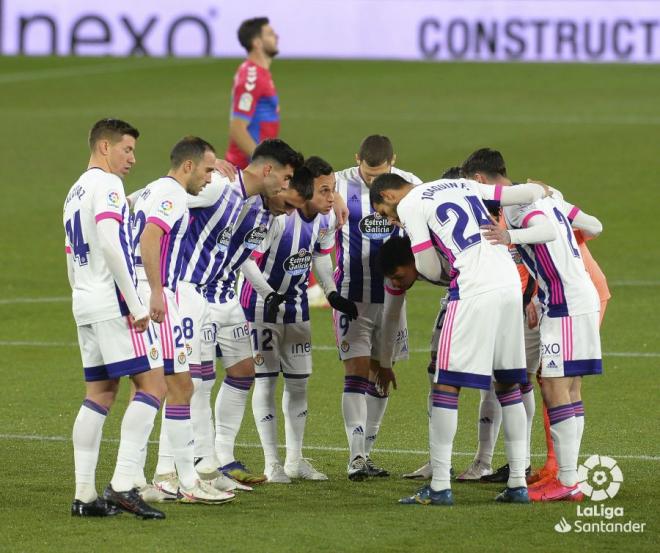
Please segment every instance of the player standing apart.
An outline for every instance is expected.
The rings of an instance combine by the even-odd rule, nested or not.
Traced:
[[[435,283],[442,279],[442,268],[436,250],[448,260],[451,267],[450,298],[438,353],[430,428],[430,446],[433,475],[432,482],[410,497],[400,500],[402,504],[451,505],[453,500],[450,484],[451,450],[457,426],[458,395],[462,386],[488,390],[494,375],[499,400],[503,407],[503,422],[507,455],[511,469],[507,488],[495,498],[501,502],[529,503],[524,473],[526,420],[518,384],[525,382],[522,306],[518,273],[506,248],[491,245],[481,238],[480,227],[490,222],[484,200],[509,204],[535,201],[546,193],[541,186],[532,184],[510,189],[486,186],[467,180],[440,180],[416,187],[399,176],[390,174],[378,177],[371,186],[371,201],[381,215],[400,221],[409,235],[418,272]],[[541,223],[523,233],[528,240],[550,240],[554,238],[554,228]]]
[[[235,498],[232,493],[219,491],[198,478],[194,468],[194,438],[190,415],[190,400],[193,389],[187,358],[185,330],[178,312],[176,293],[185,247],[184,239],[189,223],[189,212],[187,206],[187,193],[196,196],[209,183],[215,164],[215,151],[209,143],[197,137],[184,137],[174,146],[170,155],[171,167],[167,175],[147,185],[138,197],[134,205],[135,253],[138,272],[138,288],[143,299],[149,306],[151,319],[159,325],[159,337],[162,345],[166,378],[168,389],[160,440],[159,462],[155,472],[166,477],[154,479],[154,483],[160,490],[186,502],[221,503]]]
[[[359,317],[353,321],[337,310],[333,312],[335,332],[340,359],[344,362],[345,378],[342,409],[349,450],[348,478],[352,480],[362,480],[370,476],[389,476],[388,472],[374,464],[370,457],[387,405],[389,384],[397,385],[390,361],[380,360],[381,340],[395,340],[394,362],[408,357],[407,328],[404,309],[393,336],[381,336],[381,319],[385,293],[383,277],[375,263],[380,246],[393,235],[401,231],[373,210],[369,198],[369,192],[372,180],[380,174],[395,173],[414,183],[422,183],[415,175],[399,170],[393,166],[396,160],[391,141],[386,136],[372,135],[364,139],[356,156],[357,166],[336,173],[338,196],[343,197],[349,209],[348,221],[336,234],[336,262],[335,281],[340,295],[356,303]]]
[[[86,395],[73,426],[73,438],[76,490],[70,513],[75,516],[111,516],[127,510],[143,518],[165,518],[164,514],[143,502],[133,485],[136,471],[166,389],[163,373],[161,352],[147,310],[137,294],[128,210],[122,180],[135,163],[135,147],[139,132],[128,123],[115,119],[103,119],[94,124],[89,137],[91,155],[87,169],[69,191],[64,206],[63,221],[66,234],[67,272],[72,291],[73,313],[76,322],[86,385]],[[97,496],[95,474],[104,422],[118,392],[119,378],[128,375],[135,384],[136,392],[123,417],[115,472],[101,499]]]

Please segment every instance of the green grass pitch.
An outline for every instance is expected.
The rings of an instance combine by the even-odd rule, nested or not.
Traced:
[[[112,520],[73,520],[68,511],[73,492],[72,424],[83,396],[82,376],[65,274],[61,209],[66,191],[87,165],[86,133],[94,120],[111,115],[127,119],[141,130],[136,167],[124,183],[129,192],[166,173],[169,148],[184,134],[202,135],[222,151],[226,144],[230,84],[238,60],[0,59],[0,181],[5,198],[1,205],[2,265],[0,272],[0,355],[5,398],[0,404],[0,551],[325,551],[329,552],[488,551],[658,551],[660,453],[658,445],[660,258],[658,251],[658,159],[660,72],[651,66],[276,61],[273,69],[281,100],[282,137],[308,155],[320,154],[339,169],[350,166],[362,136],[373,133],[389,134],[395,144],[398,165],[430,180],[480,146],[492,146],[504,152],[513,179],[539,178],[560,188],[568,199],[602,219],[605,233],[590,248],[609,278],[612,294],[602,331],[605,375],[584,381],[586,420],[583,453],[607,454],[617,459],[625,477],[620,493],[606,505],[624,507],[624,519],[647,523],[644,534],[558,534],[552,527],[563,518],[576,520],[575,504],[494,505],[497,486],[454,485],[454,508],[401,507],[395,501],[417,487],[397,477],[426,461],[427,342],[442,291],[418,284],[409,295],[410,360],[398,366],[399,391],[393,392],[374,458],[394,474],[390,479],[350,484],[344,475],[347,456],[340,407],[343,373],[334,351],[329,312],[313,312],[314,361],[305,453],[330,476],[330,482],[264,486],[224,507],[173,505],[164,507],[169,519],[161,523],[143,522],[126,515]],[[453,464],[459,470],[468,464],[476,443],[477,392],[463,391]],[[127,390],[126,383],[106,425],[96,483],[104,487],[111,474]],[[263,460],[249,407],[236,452],[249,466],[261,469]],[[544,445],[540,417],[534,429],[534,464],[541,463]],[[150,475],[155,465],[155,447],[150,448],[147,470]],[[494,463],[504,462],[501,444]]]

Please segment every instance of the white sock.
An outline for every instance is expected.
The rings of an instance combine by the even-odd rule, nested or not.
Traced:
[[[138,470],[138,466],[141,461],[143,450],[146,446],[154,424],[154,420],[160,406],[160,402],[156,397],[144,392],[137,392],[127,408],[122,421],[119,447],[116,467],[111,482],[112,488],[116,491],[129,491],[134,485]]]
[[[96,499],[98,495],[96,490],[95,479],[95,472],[98,459],[103,427],[109,410],[89,399],[84,399],[74,423],[72,436],[73,440],[76,489],[74,498],[83,502],[88,503]]]
[[[366,427],[367,411],[365,392],[368,386],[368,379],[357,376],[345,376],[344,383],[344,391],[342,397],[342,410],[344,421],[345,429],[349,445],[349,459],[352,461],[356,456],[366,457],[364,428]]]
[[[167,404],[165,407],[165,416],[164,423],[168,442],[172,452],[180,484],[185,489],[190,489],[194,487],[197,479],[197,475],[194,465],[194,436],[193,429],[190,417],[190,405],[173,405]]]
[[[429,439],[430,445],[431,464],[433,469],[433,475],[431,483],[431,487],[435,492],[450,488],[450,473],[453,442],[457,427],[457,415],[458,397],[457,393],[433,390],[433,406],[431,414],[430,433]]]
[[[231,377],[226,375],[215,402],[215,421],[216,427],[215,448],[221,467],[235,461],[234,444],[242,422],[249,392],[255,377]]]
[[[213,416],[211,406],[211,394],[215,381],[214,372],[212,377],[203,373],[205,364],[202,364],[202,373],[200,378],[192,378],[194,390],[191,400],[191,418],[195,442],[195,457],[200,459],[196,466],[198,472],[207,473],[217,469],[219,465],[215,455],[214,443],[215,435]],[[209,369],[213,370],[212,362]]]
[[[280,462],[278,453],[277,442],[278,430],[277,421],[275,396],[277,383],[277,376],[257,376],[255,380],[252,398],[252,409],[258,433],[264,453],[265,467],[269,467],[273,463]]]
[[[520,390],[516,388],[515,390],[497,393],[497,398],[502,408],[502,424],[504,431],[504,437],[505,449],[509,466],[509,478],[507,484],[508,488],[526,487],[525,470],[525,454],[527,445],[526,430],[526,418]]]
[[[529,467],[531,464],[531,437],[533,424],[533,420],[535,412],[535,398],[533,385],[531,382],[521,387],[522,400],[526,415],[527,423],[527,444],[525,462],[525,468]]]
[[[491,382],[491,388],[488,390],[480,390],[481,397],[479,408],[478,433],[478,448],[475,458],[485,465],[491,465],[495,447],[497,440],[502,419],[502,410]]]
[[[140,457],[138,463],[134,483],[134,487],[138,488],[142,488],[148,484],[145,474],[145,468],[148,449],[148,442],[147,444],[140,453]]]
[[[282,402],[282,409],[284,416],[285,424],[286,446],[286,462],[293,462],[302,458],[302,448],[305,428],[308,411],[307,389],[308,383],[308,377],[306,374],[304,378],[293,378],[285,375],[284,382],[284,390]]]
[[[388,395],[382,396],[375,387],[374,383],[370,382],[365,397],[367,409],[367,415],[365,431],[365,452],[368,457],[374,446],[389,399]]]
[[[567,404],[554,407],[548,409],[548,414],[550,421],[550,429],[556,453],[557,460],[559,468],[559,473],[558,477],[562,484],[566,486],[574,486],[577,482],[577,462],[578,456],[577,447],[577,425],[572,404]]]
[[[164,475],[176,472],[174,453],[173,453],[171,444],[168,438],[168,424],[166,420],[167,403],[165,403],[161,412],[161,424],[159,438],[158,456],[156,469],[155,472],[158,475]]]
[[[584,412],[584,407],[582,401],[579,401],[572,404],[573,405],[576,422],[576,447],[578,458],[581,447],[581,443],[584,430],[585,421]]]

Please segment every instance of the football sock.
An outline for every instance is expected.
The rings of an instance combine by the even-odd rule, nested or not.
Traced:
[[[84,399],[74,423],[72,436],[73,440],[76,489],[74,498],[86,503],[93,501],[97,496],[95,481],[95,474],[98,458],[103,426],[109,410],[89,399]]]
[[[165,403],[161,413],[161,424],[159,438],[158,458],[155,473],[158,475],[164,475],[176,472],[175,461],[170,441],[168,437],[166,417],[167,403]]]
[[[525,462],[525,467],[529,467],[531,464],[531,437],[533,424],[533,420],[535,412],[535,398],[533,385],[530,381],[528,384],[521,385],[520,389],[522,396],[522,402],[525,410],[527,422],[527,442]]]
[[[525,473],[526,466],[525,461],[527,445],[526,429],[527,431],[525,411],[522,401],[520,388],[511,391],[497,392],[497,398],[502,408],[502,424],[504,432],[504,439],[505,449],[509,466],[509,478],[507,484],[508,488],[513,488],[526,486]]]
[[[559,473],[558,477],[562,484],[566,486],[574,486],[577,482],[577,425],[572,404],[566,404],[547,409],[550,423],[550,429],[556,453],[557,460],[559,467]]]
[[[252,408],[255,421],[261,443],[264,453],[266,467],[279,460],[277,445],[277,435],[278,433],[275,396],[277,383],[277,373],[273,376],[259,375],[255,378],[254,389],[252,397]]]
[[[214,426],[211,405],[211,395],[215,380],[215,373],[212,362],[204,362],[199,366],[199,371],[192,372],[194,365],[190,366],[194,390],[190,405],[191,409],[191,418],[195,441],[195,457],[200,459],[196,466],[198,472],[207,473],[218,468],[218,462],[215,456],[214,441]],[[199,376],[194,376],[195,372]]]
[[[143,448],[145,448],[150,434],[154,425],[154,420],[160,406],[160,401],[154,396],[145,392],[137,392],[128,406],[122,420],[117,462],[111,482],[112,488],[118,492],[127,491],[133,488],[138,470],[138,465],[141,461]]]
[[[308,383],[308,374],[303,378],[297,378],[285,375],[284,384],[284,390],[282,402],[282,407],[285,423],[286,447],[286,461],[291,462],[296,461],[302,458],[302,448],[305,428],[308,411],[307,389]]]
[[[216,427],[215,448],[221,467],[235,461],[234,444],[242,422],[249,392],[255,377],[233,377],[226,375],[216,399],[215,406],[215,421]]]
[[[365,448],[364,430],[366,425],[367,413],[367,409],[365,395],[369,382],[367,378],[356,376],[345,376],[344,383],[344,391],[342,397],[342,410],[346,434],[348,439],[350,460],[358,456],[366,457]]]
[[[581,446],[582,436],[583,436],[585,420],[584,415],[584,407],[582,401],[579,401],[572,404],[573,406],[576,423],[576,446],[578,458]]]
[[[458,394],[439,390],[433,390],[433,407],[431,412],[430,435],[430,452],[433,475],[431,482],[431,487],[435,492],[450,488],[450,480],[451,458],[453,442],[456,433],[457,423]]]
[[[375,443],[382,420],[385,413],[388,402],[388,394],[381,394],[376,388],[374,382],[369,382],[365,397],[367,409],[367,416],[365,430],[365,452],[368,457]]]
[[[480,390],[481,397],[479,408],[478,433],[478,449],[475,458],[484,464],[491,465],[494,451],[497,440],[502,419],[502,410],[491,382],[491,388],[488,390]]]
[[[184,489],[190,489],[194,487],[197,479],[197,476],[194,465],[194,438],[193,429],[190,416],[190,405],[175,405],[167,404],[165,407],[165,415],[164,424],[167,435],[167,439],[173,455],[179,481]]]
[[[148,448],[148,442],[147,445],[140,453],[140,457],[137,465],[135,478],[134,481],[134,487],[141,488],[147,485],[148,483],[146,479],[144,468],[145,468]]]

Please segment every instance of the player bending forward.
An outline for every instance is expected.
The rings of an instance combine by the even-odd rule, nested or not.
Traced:
[[[355,304],[337,294],[332,274],[332,265],[329,255],[334,245],[334,218],[332,213],[335,193],[335,177],[331,166],[320,158],[311,156],[300,170],[296,171],[290,185],[298,189],[307,199],[302,208],[275,220],[265,240],[241,267],[246,278],[241,291],[241,301],[250,325],[256,370],[253,410],[265,457],[265,473],[271,483],[289,483],[293,477],[311,480],[327,480],[327,476],[314,468],[302,455],[303,438],[308,411],[307,390],[309,377],[312,371],[312,352],[307,289],[313,263],[330,304],[352,320],[358,314]],[[282,406],[285,421],[286,459],[283,467],[277,451],[277,422],[275,404],[275,392],[278,376],[281,371],[284,377],[284,391]]]
[[[531,202],[543,197],[545,192],[540,185],[530,184],[511,189],[487,186],[468,180],[440,180],[415,187],[397,175],[381,175],[372,184],[370,198],[375,209],[382,215],[401,222],[410,237],[417,271],[435,283],[442,279],[442,269],[436,250],[450,263],[450,299],[439,345],[430,424],[430,446],[433,475],[432,482],[410,497],[400,500],[402,504],[451,505],[453,500],[450,484],[451,451],[457,425],[458,396],[461,386],[488,389],[494,375],[499,400],[503,408],[503,422],[507,455],[511,469],[506,489],[496,497],[497,502],[529,503],[524,473],[526,420],[518,384],[526,382],[521,297],[517,270],[506,248],[492,245],[482,239],[480,227],[490,222],[484,200],[508,205]],[[555,236],[554,229],[548,224],[540,224],[522,233],[527,240],[552,240]]]

